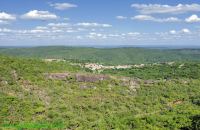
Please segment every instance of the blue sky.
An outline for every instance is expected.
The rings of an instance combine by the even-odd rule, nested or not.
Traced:
[[[73,46],[82,45],[102,46],[109,45],[107,46],[130,45],[141,46],[145,45],[150,46],[199,46],[200,32],[200,2],[197,0],[168,0],[166,1],[156,0],[83,0],[0,0],[0,46],[15,46],[19,45],[22,46],[68,45]]]

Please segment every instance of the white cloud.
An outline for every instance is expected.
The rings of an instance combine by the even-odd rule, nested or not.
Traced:
[[[135,20],[149,20],[154,21],[155,18],[151,16],[147,15],[137,15],[133,17],[130,19]]]
[[[178,18],[174,17],[168,17],[170,18],[161,19],[161,22],[179,22],[182,21]]]
[[[147,21],[162,22],[180,22],[181,20],[175,17],[163,18],[156,18],[152,16],[148,15],[137,15],[133,17],[130,19],[135,20]]]
[[[182,33],[186,33],[187,34],[192,32],[188,29],[186,28],[185,28],[181,30]]]
[[[126,34],[131,35],[137,36],[135,35],[140,35],[140,33],[138,32],[130,32]]]
[[[113,26],[109,24],[105,24],[93,23],[87,23],[83,22],[85,23],[77,23],[76,26],[89,27],[106,27],[104,28],[108,27],[112,27]]]
[[[37,26],[36,29],[41,30],[47,30],[48,28],[49,27],[41,26]]]
[[[32,29],[22,30],[16,30],[5,28],[0,28],[0,36],[1,34],[0,40],[3,39],[7,40],[7,41],[12,39],[14,41],[13,42],[25,40],[29,40],[31,41],[38,40],[49,43],[49,41],[54,40],[56,41],[54,42],[69,42],[74,41],[74,43],[82,41],[83,43],[91,41],[97,42],[104,41],[103,43],[112,41],[116,43],[120,43],[123,42],[128,43],[139,42],[143,43],[146,42],[159,43],[163,42],[170,43],[177,40],[182,41],[187,41],[195,39],[199,39],[200,35],[200,31],[192,32],[186,28],[179,30],[173,30],[166,32],[147,33],[137,32],[128,32],[124,33],[116,32],[100,32],[97,30],[94,32],[90,32],[92,31],[88,30],[85,32],[78,32],[77,30],[77,26],[74,26],[74,24],[70,24],[75,28],[69,29],[67,28],[53,29],[47,25],[45,26],[36,26],[36,27]]]
[[[196,22],[200,22],[200,17],[198,17],[198,16],[194,14],[194,15],[191,16],[185,19],[186,22],[191,23]]]
[[[108,24],[93,23],[90,23],[84,22],[82,23],[78,23],[74,24],[70,23],[50,23],[46,26],[53,28],[77,28],[75,29],[82,31],[87,29],[85,28],[93,28],[91,29],[98,28],[105,28],[112,27],[112,25]]]
[[[66,23],[62,22],[64,23],[50,23],[45,26],[36,26],[36,27],[32,29],[28,29],[16,30],[4,28],[0,28],[0,33],[5,33],[10,37],[17,37],[18,39],[19,35],[21,38],[25,38],[25,39],[29,37],[35,38],[36,37],[45,38],[50,37],[48,38],[56,37],[61,35],[63,36],[62,38],[66,36],[66,35],[69,36],[70,34],[75,36],[78,35],[82,34],[89,32],[94,29],[97,30],[95,31],[100,31],[100,29],[105,27],[109,27],[112,25],[104,24],[95,23],[83,24],[78,23],[76,24],[70,23]],[[105,38],[106,35],[101,34],[103,35],[101,36],[100,34],[102,33],[95,33],[97,34],[91,33],[90,35],[91,39],[92,37]],[[96,27],[99,29],[95,29]],[[90,27],[92,28],[87,28]]]
[[[170,34],[176,34],[177,33],[176,30],[172,30],[171,29]]]
[[[118,34],[108,34],[108,37],[120,37],[122,35]]]
[[[10,29],[4,28],[0,28],[0,32],[7,33],[9,33],[13,31]]]
[[[43,11],[33,10],[31,11],[30,11],[27,13],[21,16],[21,18],[25,19],[38,20],[49,20],[58,19],[58,16],[54,15],[56,14],[51,13],[48,11]]]
[[[4,20],[0,20],[0,24],[8,24],[9,22]]]
[[[10,22],[11,21],[16,20],[16,17],[15,16],[4,12],[0,12],[0,24],[6,24]]]
[[[168,32],[160,32],[156,33],[157,36],[156,37],[161,40],[170,41],[168,40],[173,41],[180,41],[178,42],[182,41],[184,42],[187,41],[187,42],[193,40],[199,39],[200,35],[199,36],[200,32],[196,31],[192,31],[186,28],[184,28],[180,30],[171,30]],[[154,37],[156,36],[151,36]]]
[[[96,36],[100,37],[104,35],[103,34],[92,32],[90,33],[89,34],[89,35]]]
[[[79,7],[77,5],[68,3],[53,3],[55,4],[50,4],[50,6],[51,6],[58,10],[64,10],[72,8]]]
[[[61,28],[70,27],[72,25],[68,23],[49,23],[48,26],[53,27]]]
[[[89,35],[86,35],[86,38],[93,39],[104,39],[109,38],[104,34],[94,32],[90,32]]]
[[[139,40],[144,38],[145,40],[146,34],[141,33],[137,32],[120,33],[102,33],[94,32],[90,32],[87,36],[86,34],[86,38],[92,39],[96,39],[100,40],[101,38],[101,40],[105,39],[114,41],[117,40]]]
[[[189,29],[185,28],[184,28],[180,30],[170,30],[169,33],[170,34],[178,36],[182,37],[181,36],[181,35],[186,34],[191,34],[192,33]]]
[[[15,20],[17,18],[15,16],[4,12],[0,12],[0,20]]]
[[[116,19],[123,20],[128,18],[124,16],[116,16]]]
[[[29,33],[46,33],[51,31],[40,29],[32,29],[34,30],[30,30]]]
[[[175,6],[166,5],[154,4],[132,4],[131,7],[138,9],[139,12],[143,14],[161,14],[166,13],[177,14],[189,12],[200,12],[200,4],[179,4]]]

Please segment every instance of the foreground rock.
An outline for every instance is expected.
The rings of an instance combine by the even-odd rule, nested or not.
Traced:
[[[109,76],[103,75],[92,75],[80,74],[76,74],[75,79],[76,77],[76,81],[81,82],[94,82],[106,80],[110,79]]]
[[[70,74],[68,73],[46,73],[44,74],[47,79],[51,79],[62,80],[66,80],[69,76],[70,78]]]
[[[94,82],[106,80],[110,79],[110,77],[106,75],[102,75],[88,74],[79,74],[63,73],[45,73],[44,75],[47,79],[58,80],[67,80],[71,78],[75,79],[75,81],[80,82]]]
[[[139,79],[131,78],[127,77],[123,77],[122,79],[121,77],[121,86],[128,86],[129,88],[129,90],[133,91],[137,91],[138,88],[140,88],[141,80]]]

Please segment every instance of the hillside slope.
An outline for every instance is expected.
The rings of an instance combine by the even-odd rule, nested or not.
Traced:
[[[103,130],[112,129],[122,129],[151,130],[160,129],[164,130],[173,129],[198,129],[199,123],[199,117],[200,113],[199,104],[200,99],[199,95],[200,91],[199,86],[200,82],[198,73],[194,73],[194,78],[190,76],[179,76],[180,73],[168,80],[161,78],[157,79],[150,73],[143,71],[146,73],[144,78],[139,79],[130,74],[129,77],[110,75],[113,73],[108,73],[105,75],[96,74],[87,72],[79,67],[70,65],[69,62],[45,62],[40,60],[16,58],[4,56],[0,56],[0,114],[0,128],[5,129],[11,128],[16,129],[27,128],[31,129],[31,128],[66,129],[99,129]],[[200,65],[197,63],[196,67],[190,66],[188,62],[187,67],[191,68],[186,70],[191,73],[200,68]],[[167,72],[177,66],[171,66],[164,70]]]

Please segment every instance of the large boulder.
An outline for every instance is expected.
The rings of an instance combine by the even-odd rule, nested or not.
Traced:
[[[76,77],[76,81],[81,82],[92,82],[101,81],[109,79],[109,76],[103,75],[94,75],[80,74],[76,74],[75,79]]]
[[[47,79],[51,79],[62,80],[66,80],[69,76],[70,78],[70,74],[68,73],[46,73],[44,74]]]

